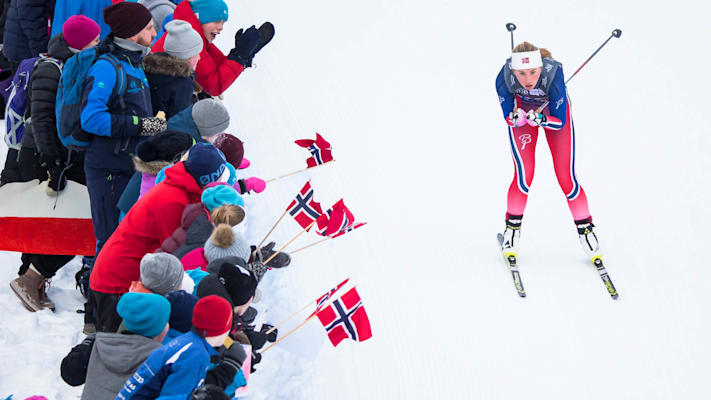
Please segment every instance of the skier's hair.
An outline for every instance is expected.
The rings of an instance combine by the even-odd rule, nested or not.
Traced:
[[[542,58],[552,58],[552,53],[548,50],[544,48],[539,48],[528,42],[523,42],[514,47],[512,53],[526,52],[531,51],[540,50]]]
[[[220,224],[226,224],[230,226],[236,226],[244,220],[245,216],[245,212],[240,206],[232,204],[227,204],[216,208],[212,211],[211,216],[212,223],[216,226]]]

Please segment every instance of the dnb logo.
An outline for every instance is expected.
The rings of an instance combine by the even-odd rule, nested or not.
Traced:
[[[532,142],[531,134],[523,134],[519,136],[519,139],[521,143],[521,150],[525,150],[526,145]]]
[[[523,58],[522,59],[522,64],[526,64],[530,63],[529,58],[530,57],[525,57]]]

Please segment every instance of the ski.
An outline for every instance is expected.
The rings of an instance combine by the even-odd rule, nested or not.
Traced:
[[[516,259],[516,255],[513,253],[507,254],[503,254],[504,260],[509,268],[511,272],[514,284],[518,294],[521,298],[526,297],[526,293],[522,283]],[[502,250],[503,242],[503,234],[497,234],[497,238],[499,245],[499,249]]]
[[[592,258],[593,265],[595,266],[608,292],[613,299],[618,299],[618,293],[607,272],[604,266],[601,256],[598,255]]]

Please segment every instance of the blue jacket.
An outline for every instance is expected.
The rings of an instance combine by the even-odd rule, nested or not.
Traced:
[[[118,96],[114,91],[118,76],[114,67],[109,61],[100,59],[90,68],[86,79],[82,96],[81,126],[84,131],[94,135],[86,153],[85,164],[94,168],[122,171],[127,174],[133,174],[134,168],[131,157],[139,140],[140,128],[140,118],[152,116],[152,107],[148,82],[142,67],[143,51],[130,51],[116,45],[111,34],[99,46],[108,46],[109,54],[117,59],[124,72],[125,80],[123,96]]]
[[[52,11],[50,0],[12,0],[7,11],[7,15],[4,28],[4,39],[3,52],[7,59],[18,63],[25,59],[39,56],[39,53],[47,53],[49,38],[47,24]]]
[[[192,331],[179,336],[169,343],[152,352],[131,378],[127,380],[114,400],[146,400],[150,399],[167,400],[188,400],[193,390],[204,383],[211,356],[217,355],[216,351],[198,334]]]
[[[74,15],[83,15],[93,20],[98,23],[101,29],[100,38],[103,39],[110,33],[110,28],[105,22],[103,16],[103,9],[112,5],[112,0],[56,0],[54,12],[54,17],[52,21],[51,38],[57,34],[62,32],[62,28],[65,21],[70,17]]]
[[[183,132],[189,134],[197,142],[195,143],[205,142],[200,134],[192,116],[193,104],[168,119],[167,124],[167,129],[170,130]]]

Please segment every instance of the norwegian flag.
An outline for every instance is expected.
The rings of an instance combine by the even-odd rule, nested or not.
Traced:
[[[522,58],[522,64],[530,63],[529,62],[529,57],[526,57]]]
[[[311,224],[319,218],[322,214],[322,210],[320,204],[313,199],[314,195],[314,192],[310,185],[310,181],[308,181],[287,208],[287,210],[292,217],[305,229],[309,228]]]
[[[316,133],[316,140],[306,139],[296,140],[295,143],[301,147],[307,148],[311,153],[311,157],[306,160],[308,169],[328,162],[333,161],[332,151],[330,143],[325,140],[320,134]]]
[[[336,238],[361,227],[367,224],[367,222],[362,222],[364,223],[356,223],[342,231],[332,236],[334,237],[331,238]]]
[[[371,326],[367,315],[359,295],[354,287],[327,307],[317,313],[317,316],[326,330],[330,340],[335,348],[343,339],[350,339],[360,342],[364,341],[372,337]]]
[[[339,290],[348,282],[350,278],[345,279],[345,280],[316,300],[316,309],[310,316],[318,313],[322,308],[325,303]]]
[[[317,233],[322,236],[329,236],[337,234],[349,228],[355,221],[354,215],[346,206],[343,199],[341,199],[318,218],[317,223],[318,228]]]

